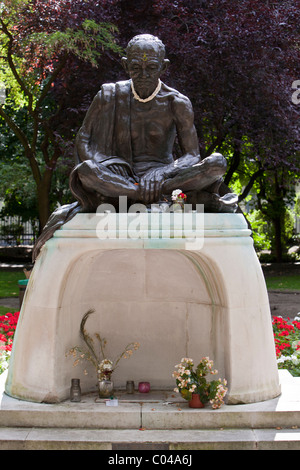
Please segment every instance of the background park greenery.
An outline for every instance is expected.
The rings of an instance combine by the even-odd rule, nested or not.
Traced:
[[[171,64],[162,80],[189,96],[193,104],[202,158],[217,150],[223,153],[229,163],[224,183],[239,194],[240,201],[253,228],[257,250],[270,249],[274,260],[284,261],[289,244],[300,244],[292,230],[295,212],[300,215],[300,199],[295,190],[300,176],[299,131],[300,103],[292,99],[293,83],[300,79],[300,47],[299,0],[275,0],[262,2],[258,0],[191,0],[187,1],[149,0],[47,0],[0,0],[0,80],[5,86],[5,99],[0,106],[0,198],[6,202],[1,215],[18,215],[23,221],[38,219],[41,230],[55,206],[72,200],[68,187],[68,177],[73,164],[72,152],[75,135],[92,100],[102,83],[125,79],[120,60],[128,41],[133,35],[146,32],[157,35],[165,44]]]

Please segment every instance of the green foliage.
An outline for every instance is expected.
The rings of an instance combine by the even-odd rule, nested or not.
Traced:
[[[103,23],[97,24],[95,21],[86,19],[82,24],[80,29],[76,30],[69,28],[63,31],[56,31],[52,33],[43,32],[32,34],[28,39],[28,47],[33,45],[37,48],[43,48],[46,59],[51,59],[56,51],[63,51],[69,54],[74,54],[79,60],[90,62],[94,67],[99,67],[99,58],[104,49],[108,48],[120,54],[124,51],[115,43],[112,34],[118,31],[114,25],[107,23]]]
[[[296,216],[300,217],[300,193],[297,193],[295,199],[294,211]]]
[[[9,233],[5,233],[8,228],[3,226],[1,229],[2,236],[11,238],[11,234],[18,245],[20,242],[20,238],[23,233],[23,223],[31,220],[33,227],[38,217],[36,187],[28,164],[17,157],[15,160],[3,160],[0,167],[0,178],[1,182],[0,191],[0,198],[3,202],[3,206],[0,211],[0,219],[11,216],[18,216],[19,222],[14,224],[9,227]]]
[[[255,209],[250,212],[247,217],[251,225],[252,231],[252,235],[254,243],[254,246],[257,251],[268,250],[271,248],[271,243],[269,231],[268,226],[266,219],[263,215],[260,210]]]
[[[117,28],[112,24],[103,22],[98,24],[92,20],[85,19],[79,27],[51,31],[47,30],[39,31],[19,36],[17,14],[21,15],[26,2],[8,2],[5,9],[6,13],[0,29],[0,82],[4,83],[8,91],[8,103],[17,109],[26,106],[35,107],[41,104],[39,100],[44,97],[44,91],[52,83],[56,68],[63,57],[72,54],[80,60],[91,63],[94,67],[99,67],[99,58],[104,50],[108,49],[121,55],[123,51],[116,43],[114,38]],[[32,2],[28,1],[29,7]]]
[[[275,232],[273,224],[269,222],[277,213],[275,207],[269,207],[267,213],[262,213],[261,210],[255,209],[250,212],[247,217],[251,225],[254,244],[256,251],[270,250],[274,253],[275,239]],[[294,231],[294,211],[285,205],[280,204],[281,216],[281,226],[282,228],[281,239],[282,246],[285,252],[289,244],[293,237]],[[275,255],[266,255],[264,254],[260,256],[261,261],[267,262],[276,261]],[[283,260],[287,257],[283,255],[282,260]]]
[[[36,218],[37,216],[36,206],[37,206],[35,185],[29,168],[26,162],[19,161],[11,162],[2,162],[0,169],[0,177],[1,183],[0,194],[0,198],[5,201],[6,210],[1,212],[2,215],[18,215],[22,216],[24,220],[28,220],[31,218]]]
[[[288,241],[291,239],[292,239],[294,231],[294,221],[295,223],[294,215],[294,211],[290,208],[286,207],[284,218],[284,222],[285,234],[286,241]]]

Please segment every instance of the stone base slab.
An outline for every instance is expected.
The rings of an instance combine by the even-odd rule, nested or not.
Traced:
[[[123,392],[116,393],[119,399],[118,407],[108,407],[104,403],[95,403],[95,394],[84,395],[80,403],[72,403],[68,400],[58,404],[46,404],[32,403],[10,397],[3,393],[4,379],[0,385],[0,450],[108,450],[112,451],[123,450],[280,450],[300,450],[300,378],[293,378],[286,370],[279,370],[282,393],[278,398],[257,403],[230,406],[224,405],[218,410],[213,410],[208,406],[201,410],[190,409],[186,401],[174,399],[172,392],[151,392],[143,402],[122,400]]]

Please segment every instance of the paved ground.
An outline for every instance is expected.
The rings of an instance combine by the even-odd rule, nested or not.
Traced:
[[[273,290],[269,292],[269,297],[271,312],[272,316],[281,316],[284,318],[288,318],[293,319],[300,311],[300,291],[285,291]]]
[[[11,310],[18,311],[19,309],[19,298],[14,298],[11,297],[7,298],[0,298],[0,306],[4,306],[10,309]]]
[[[300,312],[300,291],[276,290],[269,290],[269,296],[271,312],[272,316],[281,316],[285,318],[288,317],[292,319]],[[296,263],[275,263],[268,265],[262,265],[263,272],[266,277],[271,276],[292,275],[296,275],[300,276],[300,263],[298,262]]]

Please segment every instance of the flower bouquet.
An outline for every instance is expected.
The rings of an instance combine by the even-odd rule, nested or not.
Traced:
[[[215,375],[219,372],[213,369],[213,361],[207,357],[203,357],[194,371],[194,363],[192,359],[188,358],[182,358],[181,363],[175,366],[176,370],[174,371],[173,376],[176,380],[177,387],[174,390],[182,395],[182,397],[188,401],[192,399],[192,394],[198,394],[201,402],[203,405],[209,401],[213,409],[219,408],[224,402],[224,398],[227,392],[227,383],[225,379],[221,380],[222,379],[207,381],[206,377],[209,374]]]
[[[173,208],[174,212],[178,211],[182,211],[184,207],[184,204],[187,198],[186,194],[185,194],[179,189],[172,191],[172,193],[171,198],[173,202]]]
[[[72,355],[75,359],[73,365],[76,366],[81,361],[90,361],[96,369],[98,381],[99,391],[102,381],[111,381],[111,376],[122,358],[128,358],[132,355],[133,351],[139,348],[140,344],[136,342],[129,343],[115,360],[107,359],[105,351],[105,347],[107,343],[106,339],[101,337],[99,333],[95,333],[94,336],[96,340],[96,345],[93,337],[88,333],[85,327],[86,322],[89,317],[95,310],[89,310],[83,317],[80,326],[80,334],[86,345],[86,347],[76,346],[69,350],[66,355]],[[112,388],[110,388],[110,392],[112,392]]]

